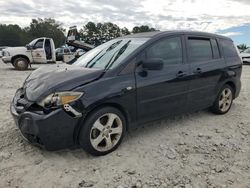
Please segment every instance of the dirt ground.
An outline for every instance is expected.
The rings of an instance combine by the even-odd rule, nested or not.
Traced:
[[[187,188],[218,187],[224,188],[228,187],[243,188],[250,187],[250,66],[244,66],[242,80],[242,90],[239,98],[235,100],[231,110],[228,114],[222,116],[214,115],[207,111],[202,111],[156,122],[150,125],[128,133],[120,147],[114,153],[101,157],[92,157],[80,149],[51,152],[43,150],[31,145],[23,140],[14,123],[9,110],[10,102],[15,92],[32,70],[22,72],[14,70],[11,65],[5,65],[0,60],[0,187],[22,187],[26,188],[43,187],[98,187],[102,188],[109,187],[117,187],[121,188],[130,187],[183,187]],[[32,67],[39,67],[38,64]]]

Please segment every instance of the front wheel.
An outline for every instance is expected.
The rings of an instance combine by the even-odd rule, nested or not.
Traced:
[[[211,108],[211,111],[214,113],[219,114],[223,114],[227,113],[230,109],[232,105],[233,101],[234,93],[234,91],[232,87],[226,84],[227,85],[223,86],[218,95],[216,99],[216,100]]]
[[[14,69],[21,70],[27,70],[28,68],[29,63],[27,59],[22,57],[18,57],[20,58],[16,58],[13,63],[13,66],[16,68]]]
[[[89,153],[96,156],[105,155],[115,150],[120,144],[124,135],[126,124],[125,118],[121,112],[115,108],[110,107],[106,107],[97,110],[91,113],[87,118],[82,127],[80,131],[79,138],[79,142],[83,149]]]

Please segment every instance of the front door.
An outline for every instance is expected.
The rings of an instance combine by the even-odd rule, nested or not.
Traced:
[[[38,63],[45,63],[47,62],[46,55],[44,47],[45,43],[45,40],[43,39],[38,39],[34,45],[33,44],[32,50],[32,54],[33,62]]]
[[[136,71],[137,97],[137,106],[138,122],[141,123],[167,116],[177,114],[185,111],[186,109],[187,96],[189,84],[189,82],[187,78],[189,74],[189,64],[184,63],[183,44],[183,36],[173,36],[169,37],[163,38],[155,42],[146,49],[141,58],[145,60],[156,59],[154,58],[161,59],[164,64],[162,70],[144,70],[140,65]]]

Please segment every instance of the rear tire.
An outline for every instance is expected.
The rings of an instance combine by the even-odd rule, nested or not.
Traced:
[[[227,84],[223,86],[218,95],[212,107],[211,106],[211,111],[216,114],[226,114],[230,109],[232,105],[234,97],[234,89],[229,85]]]
[[[112,151],[116,150],[121,143],[126,129],[126,121],[124,116],[118,109],[111,107],[105,107],[96,110],[90,113],[90,114],[81,126],[82,126],[78,138],[80,146],[87,152],[93,155],[98,156],[105,155],[112,152]]]
[[[27,59],[22,57],[19,57],[15,59],[13,63],[13,66],[16,68],[14,69],[21,70],[27,70],[28,68],[29,63]]]

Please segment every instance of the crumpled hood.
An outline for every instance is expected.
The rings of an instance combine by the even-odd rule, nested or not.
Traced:
[[[25,91],[26,98],[30,101],[37,101],[46,96],[56,91],[68,91],[79,86],[87,83],[97,79],[103,74],[103,70],[90,68],[85,68],[73,65],[68,65],[62,64],[64,65],[52,65],[44,67],[39,68],[32,72],[30,76],[25,80],[23,87]]]

